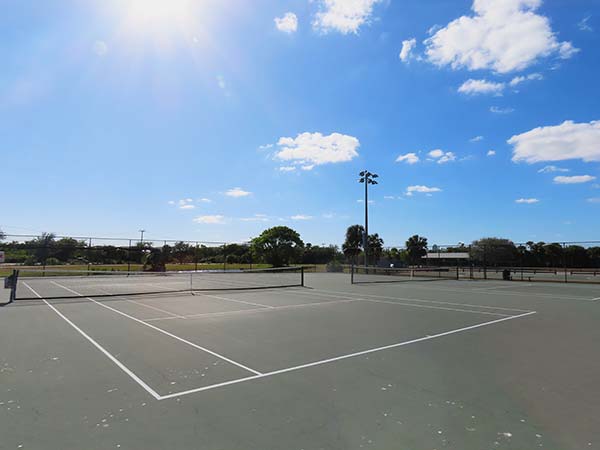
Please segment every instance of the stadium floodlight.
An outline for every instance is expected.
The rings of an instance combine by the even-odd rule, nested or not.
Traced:
[[[372,173],[367,170],[364,170],[359,173],[360,177],[358,181],[360,183],[364,183],[365,187],[365,196],[364,200],[365,210],[365,222],[363,238],[364,262],[364,266],[367,267],[368,265],[368,257],[367,259],[368,251],[368,184],[376,185],[379,183],[373,179],[380,177],[377,175],[379,174]]]

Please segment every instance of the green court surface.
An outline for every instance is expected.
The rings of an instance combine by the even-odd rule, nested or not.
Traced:
[[[600,285],[461,280],[351,285],[348,274],[306,274],[305,287],[244,291],[226,291],[98,298],[93,297],[22,300],[0,307],[0,449],[204,449],[209,450],[428,449],[486,450],[495,449],[600,449]]]

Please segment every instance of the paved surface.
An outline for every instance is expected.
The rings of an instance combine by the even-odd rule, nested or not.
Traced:
[[[600,449],[600,326],[600,286],[588,285],[535,284],[494,281],[448,281],[350,286],[347,274],[307,274],[307,288],[245,292],[222,292],[209,295],[182,295],[16,302],[0,309],[0,449],[302,449]]]

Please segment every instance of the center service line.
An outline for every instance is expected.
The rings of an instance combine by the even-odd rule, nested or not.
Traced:
[[[411,340],[357,352],[326,359],[265,373],[202,387],[161,396],[159,400],[163,400],[182,396],[248,381],[272,376],[330,363],[363,355],[412,344],[471,330],[490,325],[531,315],[536,314],[536,310],[524,314],[501,318],[491,321],[465,327],[433,335],[429,335]]]

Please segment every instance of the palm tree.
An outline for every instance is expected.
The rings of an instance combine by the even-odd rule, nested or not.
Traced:
[[[342,247],[343,252],[346,257],[352,260],[353,263],[356,263],[356,258],[362,250],[362,243],[364,231],[364,227],[360,225],[353,225],[347,228],[345,237],[345,241]]]
[[[416,235],[412,235],[406,242],[406,246],[408,254],[409,259],[409,263],[413,265],[417,264],[423,256],[427,255],[427,247],[428,245],[427,238]]]

